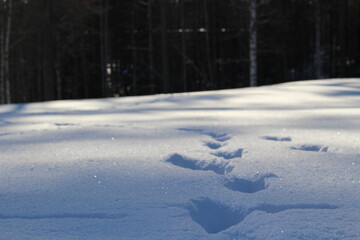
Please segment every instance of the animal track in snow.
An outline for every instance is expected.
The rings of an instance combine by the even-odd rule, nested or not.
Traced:
[[[123,218],[127,216],[127,214],[116,214],[96,213],[92,213],[88,214],[84,213],[84,214],[65,213],[63,214],[42,215],[0,215],[0,219],[2,220],[9,219],[19,219],[30,220],[51,219],[119,219]]]
[[[204,145],[211,149],[216,150],[222,147],[223,145],[219,143],[211,142],[206,142]]]
[[[224,205],[219,202],[214,201],[208,198],[202,198],[197,200],[191,200],[189,204],[186,206],[193,221],[199,224],[207,233],[214,234],[220,232],[233,226],[243,221],[247,214],[244,209],[234,209],[228,206]]]
[[[264,204],[256,206],[252,208],[243,208],[245,207],[234,208],[208,198],[201,198],[196,200],[191,200],[186,207],[193,221],[200,225],[207,233],[212,234],[216,234],[242,222],[248,215],[255,211],[262,211],[268,213],[273,214],[288,210],[303,209],[313,209],[317,210],[326,209],[337,209],[338,207],[333,205],[325,204],[305,204],[283,205],[278,205]]]
[[[231,139],[230,135],[229,137],[228,134],[219,134],[211,132],[209,132],[204,134],[207,135],[211,137],[215,140],[219,142],[225,142]]]
[[[177,130],[181,131],[185,131],[197,133],[203,133],[203,130],[201,129],[196,129],[184,128],[180,128]]]
[[[244,150],[243,149],[239,149],[233,152],[220,152],[212,153],[212,155],[219,157],[221,157],[228,160],[231,159],[237,158],[241,158],[243,154]]]
[[[0,133],[0,137],[11,135],[14,133]]]
[[[60,127],[74,126],[77,124],[69,123],[54,123],[54,125]]]
[[[231,137],[227,134],[220,134],[212,132],[208,132],[201,129],[192,129],[184,128],[180,128],[177,130],[184,131],[185,131],[197,133],[204,135],[210,136],[213,140],[220,142],[225,142],[231,139]]]
[[[208,171],[212,171],[216,173],[216,174],[223,175],[232,171],[234,167],[227,162],[223,162],[214,160],[210,162],[209,162],[202,160],[193,159],[185,157],[179,154],[174,154],[169,157],[169,158],[165,160],[165,162],[170,163],[176,166],[188,169],[197,170]]]
[[[323,152],[327,152],[328,150],[328,146],[316,145],[312,145],[304,144],[306,145],[302,145],[298,147],[292,147],[289,149],[298,150],[306,151]]]
[[[252,179],[246,179],[234,177],[230,177],[225,180],[225,182],[224,186],[231,190],[236,191],[238,191],[244,193],[255,193],[266,189],[267,187],[265,180],[268,178],[278,177],[274,174],[270,173],[266,174],[260,174],[255,177]]]
[[[259,137],[265,140],[274,141],[281,141],[285,142],[284,141],[288,142],[292,141],[291,137],[284,137],[268,136],[261,136],[263,137]]]

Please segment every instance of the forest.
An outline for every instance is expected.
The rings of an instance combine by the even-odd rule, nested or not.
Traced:
[[[0,104],[70,99],[94,98],[225,89],[252,86],[258,86],[298,80],[360,76],[360,51],[359,47],[360,23],[360,0],[150,0],[0,0]]]

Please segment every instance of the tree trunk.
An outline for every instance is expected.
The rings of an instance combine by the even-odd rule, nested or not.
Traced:
[[[186,35],[185,28],[185,19],[184,4],[184,0],[180,0],[180,27],[182,30],[180,34],[181,34],[181,43],[182,61],[182,75],[183,87],[183,91],[186,92],[188,88],[187,85],[187,76],[186,57],[186,44],[185,33]]]
[[[257,4],[256,0],[250,0],[250,32],[249,49],[250,69],[249,68],[250,74],[250,86],[253,87],[258,85],[257,72]]]
[[[154,50],[153,31],[153,0],[148,0],[148,31],[149,43],[148,41],[149,47],[149,68],[150,88],[150,93],[153,94],[155,93],[155,83],[154,78],[155,80],[154,73],[155,69],[154,68]]]
[[[319,79],[323,78],[322,70],[322,66],[321,39],[321,17],[320,4],[319,0],[316,0],[315,5],[315,53],[314,57],[315,67],[315,76],[318,80]]]
[[[203,2],[203,6],[205,13],[204,12],[205,16],[205,36],[206,54],[206,58],[208,71],[208,75],[210,83],[211,88],[213,88],[215,86],[214,79],[213,67],[212,62],[212,58],[210,40],[210,28],[211,28],[209,19],[208,2],[209,1],[205,0]]]
[[[12,19],[12,0],[8,0],[7,5],[7,15],[5,32],[4,41],[4,46],[3,53],[4,57],[3,58],[4,64],[3,62],[4,80],[4,87],[5,103],[9,103],[11,102],[10,81],[10,39],[11,35]]]
[[[102,89],[102,93],[103,97],[109,97],[111,88],[112,88],[110,79],[109,78],[107,72],[107,66],[109,58],[108,54],[109,50],[108,41],[108,0],[101,0],[100,26],[100,56],[101,67]]]
[[[353,0],[349,2],[349,17],[347,29],[351,29],[348,34],[348,42],[349,40],[347,51],[349,59],[348,58],[349,71],[349,75],[353,76],[358,74],[357,71],[359,71],[359,66],[360,65],[356,64],[359,52],[359,16],[353,13],[359,12],[360,6],[359,0]]]
[[[0,2],[0,14],[1,12],[0,19],[0,104],[7,103],[11,103],[10,80],[10,42],[12,23],[12,0],[8,0],[7,2]]]
[[[132,50],[132,63],[133,61],[132,68],[132,93],[133,95],[137,95],[137,65],[138,61],[137,58],[136,39],[136,35],[135,37],[136,31],[136,14],[137,2],[135,1],[134,0],[133,4],[131,16],[131,23],[132,21],[131,30],[131,44],[133,49]]]
[[[4,104],[5,102],[5,73],[4,66],[5,61],[4,48],[5,41],[4,40],[4,31],[5,27],[4,26],[4,18],[3,18],[5,10],[4,9],[4,2],[2,1],[0,1],[0,104]]]
[[[54,100],[55,98],[54,70],[54,56],[53,25],[53,0],[45,0],[46,8],[44,21],[43,38],[43,67],[42,71],[43,77],[43,86],[44,100]]]
[[[62,76],[61,72],[59,56],[59,52],[57,49],[57,57],[55,67],[56,85],[56,96],[58,100],[61,100],[62,98]]]
[[[168,53],[167,24],[167,18],[166,14],[167,6],[166,8],[167,0],[162,0],[161,3],[161,33],[162,53],[162,67],[163,87],[163,92],[168,94],[169,90],[169,72],[168,57]]]
[[[346,63],[347,59],[346,52],[346,34],[345,23],[346,25],[345,17],[347,13],[346,9],[348,4],[347,0],[341,0],[343,1],[339,1],[340,6],[339,7],[339,27],[338,25],[339,31],[339,49],[339,58],[340,66],[339,73],[338,77],[343,77],[347,76],[347,70]]]

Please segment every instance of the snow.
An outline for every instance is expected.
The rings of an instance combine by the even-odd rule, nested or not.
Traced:
[[[64,101],[0,106],[0,239],[225,239],[277,240],[284,239],[328,240],[333,239],[360,239],[360,79],[332,79],[326,80],[297,82],[254,88],[110,99]]]

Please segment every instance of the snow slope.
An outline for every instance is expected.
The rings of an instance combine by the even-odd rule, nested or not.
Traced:
[[[77,239],[234,239],[249,240],[312,239],[316,240],[341,239],[355,240],[360,238],[360,79],[335,79],[329,80],[297,82],[264,87],[195,93],[93,100],[66,101],[0,106],[0,239]]]

